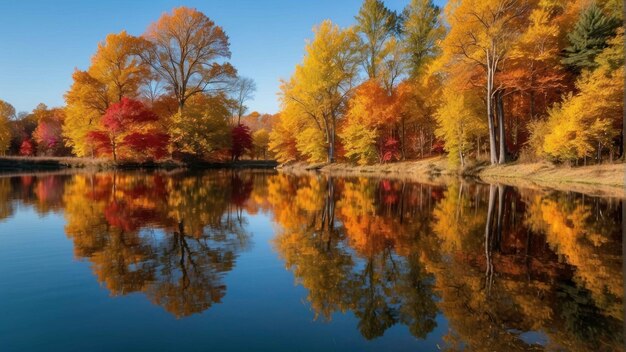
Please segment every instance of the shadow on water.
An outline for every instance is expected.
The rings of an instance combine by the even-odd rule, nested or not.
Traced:
[[[251,236],[247,231],[247,215],[266,212],[276,226],[272,246],[298,284],[306,289],[307,301],[315,320],[330,322],[338,314],[350,312],[363,339],[377,339],[393,326],[404,325],[413,337],[426,340],[442,321],[447,325],[441,346],[448,349],[493,350],[619,350],[623,342],[622,203],[620,199],[590,197],[574,193],[551,193],[461,181],[444,187],[426,184],[370,178],[343,178],[318,175],[298,176],[260,172],[224,170],[200,173],[148,173],[114,172],[0,178],[0,220],[10,217],[26,204],[41,214],[52,212],[64,214],[66,236],[72,241],[75,256],[90,263],[94,276],[113,296],[138,292],[179,319],[208,310],[228,293],[224,278],[251,245]]]

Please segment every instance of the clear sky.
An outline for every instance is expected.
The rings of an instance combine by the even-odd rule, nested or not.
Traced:
[[[311,28],[325,19],[329,19],[343,27],[352,25],[362,0],[127,0],[105,0],[99,1],[81,0],[2,0],[0,11],[0,98],[12,104],[18,111],[31,111],[40,101],[51,107],[63,105],[63,95],[71,85],[71,74],[75,68],[86,69],[99,41],[103,40],[107,34],[124,30],[134,35],[141,35],[150,23],[157,20],[163,12],[169,12],[174,6],[196,7],[224,29],[230,38],[233,64],[241,75],[254,78],[258,89],[254,100],[248,104],[252,111],[275,113],[278,109],[277,94],[280,79],[290,77],[295,65],[301,61],[306,39],[312,36]],[[409,0],[386,0],[387,6],[395,10],[401,10]],[[440,7],[444,0],[435,0]]]

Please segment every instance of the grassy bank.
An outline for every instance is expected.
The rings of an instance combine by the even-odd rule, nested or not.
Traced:
[[[580,167],[558,166],[548,163],[511,164],[502,166],[489,166],[478,170],[477,175],[486,182],[495,182],[525,187],[549,188],[566,191],[575,191],[583,193],[620,197],[625,198],[626,164],[622,163],[616,164],[604,164]]]
[[[48,171],[68,169],[87,169],[96,170],[119,169],[154,169],[158,168],[167,169],[183,168],[202,169],[235,168],[242,168],[261,169],[274,168],[278,165],[275,161],[267,160],[245,160],[234,162],[183,162],[168,160],[157,162],[146,162],[142,163],[132,162],[114,162],[108,159],[65,157],[0,157],[0,172],[5,173],[28,171]]]
[[[574,191],[588,194],[619,197],[626,198],[625,184],[626,174],[626,164],[610,164],[579,167],[558,166],[548,163],[513,163],[501,166],[478,165],[460,172],[449,170],[445,158],[441,157],[437,157],[422,160],[376,165],[359,166],[345,163],[320,164],[293,163],[279,166],[279,169],[290,172],[315,171],[343,176],[366,176],[411,179],[419,181],[426,180],[437,183],[448,178],[461,176],[477,178],[485,182],[499,183],[527,188],[553,189],[564,191]]]

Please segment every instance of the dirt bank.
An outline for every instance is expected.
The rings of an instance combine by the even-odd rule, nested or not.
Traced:
[[[292,163],[279,166],[281,170],[290,172],[316,171],[343,176],[365,176],[410,179],[420,181],[427,180],[431,183],[442,183],[451,178],[458,177],[465,177],[476,178],[485,182],[494,183],[499,183],[527,188],[552,189],[563,191],[572,191],[594,195],[610,196],[626,198],[625,184],[626,174],[626,163],[610,164],[579,167],[557,166],[549,163],[529,163],[523,164],[513,163],[502,166],[495,166],[479,165],[460,172],[448,169],[445,158],[440,157],[421,160],[377,165],[358,166],[346,163],[322,164]]]

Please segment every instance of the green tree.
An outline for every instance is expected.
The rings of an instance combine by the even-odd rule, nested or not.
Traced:
[[[614,35],[616,30],[620,25],[620,21],[616,18],[605,14],[600,7],[594,3],[581,13],[579,18],[572,31],[567,36],[570,45],[564,49],[564,57],[561,61],[572,70],[577,73],[584,69],[595,69],[598,65],[594,59],[603,49],[607,47],[607,41]]]
[[[424,67],[429,61],[440,53],[439,43],[443,38],[445,34],[445,29],[441,22],[440,12],[440,8],[435,5],[432,0],[411,0],[402,13],[402,42],[406,50],[409,71],[411,76],[415,77],[419,75]]]
[[[362,5],[357,16],[355,18],[357,22],[355,29],[361,36],[363,65],[370,79],[377,79],[381,73],[384,59],[387,54],[387,43],[389,39],[393,37],[398,28],[398,17],[396,13],[387,8],[381,0],[365,0]]]

